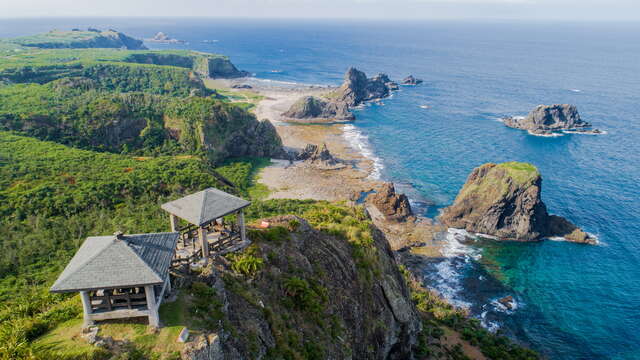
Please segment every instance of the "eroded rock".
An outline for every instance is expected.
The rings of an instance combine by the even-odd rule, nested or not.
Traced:
[[[504,240],[515,240],[526,241],[539,240],[544,237],[561,236],[570,241],[595,244],[596,240],[562,217],[549,215],[546,207],[541,198],[542,179],[537,169],[531,164],[511,162],[499,164],[488,163],[474,169],[452,205],[446,208],[440,218],[441,222],[450,227],[464,229],[470,232],[492,235]]]

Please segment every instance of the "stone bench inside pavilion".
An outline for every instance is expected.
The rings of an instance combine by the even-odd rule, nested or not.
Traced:
[[[148,317],[150,326],[159,327],[158,309],[166,292],[171,290],[169,270],[180,233],[175,232],[126,235],[118,232],[112,236],[100,236],[87,238],[51,288],[50,291],[55,293],[80,292],[84,310],[84,328],[92,325],[94,321],[138,317]]]
[[[250,202],[214,188],[210,188],[161,205],[161,208],[169,213],[171,232],[179,232],[181,236],[176,249],[176,262],[190,262],[194,259],[202,259],[206,262],[209,257],[220,255],[246,247],[251,243],[247,238],[243,209],[250,205]],[[235,214],[235,222],[224,219],[229,216]],[[179,218],[185,221],[186,225],[180,227]]]

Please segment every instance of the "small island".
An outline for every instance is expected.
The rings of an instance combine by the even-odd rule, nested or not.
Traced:
[[[154,37],[149,39],[145,39],[145,41],[151,42],[162,43],[166,43],[183,44],[187,41],[175,39],[170,37],[166,34],[162,32],[158,32]]]
[[[518,129],[527,130],[531,135],[546,136],[553,136],[560,132],[565,132],[589,134],[600,134],[603,132],[598,129],[591,129],[592,125],[588,122],[582,120],[575,105],[563,104],[555,104],[553,105],[539,105],[525,117],[516,117],[514,116],[502,118],[502,122],[509,127]]]
[[[546,206],[541,200],[542,178],[537,168],[531,164],[515,162],[497,164],[489,163],[474,169],[452,205],[445,209],[439,220],[448,227],[462,229],[475,233],[494,236],[501,240],[534,241],[550,237],[562,237],[568,241],[590,244],[596,244],[597,240],[563,217],[548,214]]]

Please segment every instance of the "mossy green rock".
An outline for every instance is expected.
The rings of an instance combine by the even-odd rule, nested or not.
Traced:
[[[541,191],[542,179],[536,167],[528,163],[509,162],[500,164],[485,164],[473,170],[453,204],[445,210],[439,220],[449,227],[464,229],[471,232],[492,235],[504,240],[533,241],[549,236],[564,236],[568,241],[591,243],[595,241],[566,219],[556,216],[550,216],[545,205],[541,199]]]

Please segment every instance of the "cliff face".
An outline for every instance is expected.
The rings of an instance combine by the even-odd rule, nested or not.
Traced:
[[[557,104],[553,105],[539,105],[524,118],[510,117],[503,119],[505,125],[515,128],[533,131],[546,131],[571,130],[583,128],[592,126],[589,123],[582,120],[575,106],[567,104]]]
[[[312,96],[308,96],[300,99],[294,103],[288,111],[282,114],[285,117],[293,119],[302,119],[306,120],[319,119],[335,121],[347,121],[354,120],[354,115],[350,112],[347,103],[335,101],[328,101]]]
[[[258,121],[254,115],[236,106],[212,99],[195,97],[171,104],[164,113],[164,126],[174,139],[178,140],[185,148],[191,151],[204,151],[214,163],[229,157],[248,156],[271,157],[285,157],[281,140],[275,128],[268,120]]]
[[[249,72],[238,70],[232,62],[227,58],[218,56],[214,57],[208,56],[202,56],[195,59],[193,68],[195,72],[205,77],[216,78],[233,78],[249,76]]]
[[[526,241],[537,240],[547,236],[563,236],[571,241],[587,243],[596,241],[567,220],[557,216],[550,216],[545,205],[541,199],[541,189],[542,179],[537,169],[529,164],[512,162],[499,164],[485,164],[473,170],[451,207],[446,208],[440,217],[440,221],[449,227],[466,229],[468,231],[496,236],[501,239]]]
[[[268,254],[258,274],[248,281],[218,269],[207,281],[216,291],[217,297],[221,302],[228,328],[213,335],[205,335],[184,353],[182,358],[193,359],[308,358],[331,359],[412,359],[411,349],[414,345],[421,326],[417,312],[410,299],[409,291],[385,239],[380,232],[374,230],[373,247],[378,259],[375,268],[379,277],[367,280],[353,255],[353,249],[349,242],[314,229],[303,219],[292,216],[282,216],[266,220],[274,226],[283,226],[292,232],[267,230],[280,233],[279,241],[270,236],[270,240],[257,240],[255,249],[246,249],[254,254]]]

